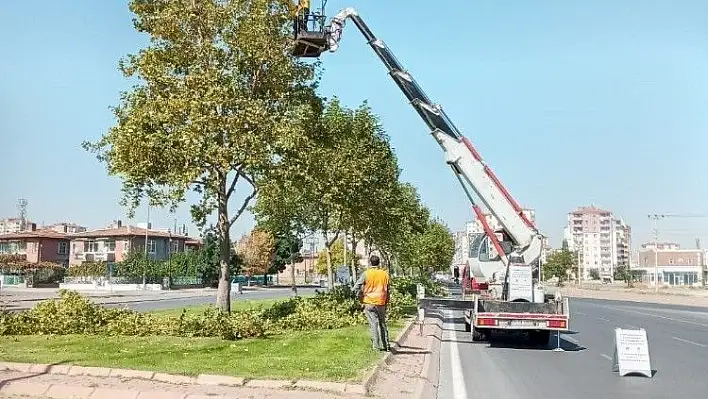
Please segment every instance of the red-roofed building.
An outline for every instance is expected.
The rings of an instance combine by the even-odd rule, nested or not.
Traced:
[[[47,229],[36,230],[36,225],[32,224],[29,230],[0,235],[0,254],[10,254],[25,255],[27,262],[36,263],[43,261],[57,263],[68,267],[69,261],[69,245],[70,241],[67,234]]]
[[[146,229],[129,225],[124,227],[119,221],[105,229],[91,230],[67,235],[71,239],[69,265],[81,264],[85,261],[92,261],[119,262],[125,259],[130,250],[145,252],[146,236],[147,234],[147,242],[148,254],[151,258],[159,260],[166,259],[173,253],[185,251],[185,241],[193,241],[189,237],[172,233],[168,231]]]

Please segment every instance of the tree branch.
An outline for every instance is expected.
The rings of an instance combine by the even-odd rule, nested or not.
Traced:
[[[231,227],[236,221],[245,211],[252,199],[257,195],[258,191],[255,187],[252,193],[244,199],[244,200],[241,206],[234,216],[231,219],[229,223],[229,227]]]
[[[237,173],[230,185],[229,189],[226,192],[226,196],[227,200],[230,198],[234,191],[237,183],[241,174],[238,170]]]

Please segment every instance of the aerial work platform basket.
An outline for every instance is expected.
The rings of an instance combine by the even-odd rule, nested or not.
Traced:
[[[297,57],[312,58],[318,57],[328,49],[328,35],[326,27],[326,17],[324,8],[327,1],[323,1],[319,10],[311,11],[308,9],[296,15],[294,23],[294,45],[292,50],[292,54]]]

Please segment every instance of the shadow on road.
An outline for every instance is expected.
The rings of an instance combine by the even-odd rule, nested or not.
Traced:
[[[565,339],[561,336],[559,341],[556,335],[552,334],[548,343],[544,344],[533,344],[529,342],[527,336],[520,334],[493,334],[491,340],[487,342],[489,348],[502,349],[542,350],[543,351],[553,350],[560,346],[564,351],[575,352],[582,351],[588,349],[585,347],[577,344]]]

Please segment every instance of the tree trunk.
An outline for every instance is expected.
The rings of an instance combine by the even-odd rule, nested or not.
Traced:
[[[295,279],[296,274],[295,271],[295,265],[293,261],[291,259],[290,265],[291,269],[290,271],[292,283],[292,291],[294,296],[297,296],[297,285]]]
[[[327,287],[327,291],[331,290],[334,284],[334,278],[332,268],[331,250],[331,246],[333,242],[329,241],[326,230],[323,235],[325,242],[326,263],[327,267],[327,281],[328,285]]]
[[[357,265],[358,262],[356,258],[356,249],[358,245],[358,243],[354,234],[352,234],[352,252],[353,256],[352,257],[351,264],[352,278],[354,282],[357,281],[358,263]]]
[[[226,312],[230,312],[231,303],[230,290],[231,286],[229,272],[229,264],[231,257],[230,226],[228,211],[228,202],[226,196],[226,182],[224,178],[224,181],[220,188],[224,191],[218,196],[218,218],[217,227],[220,238],[220,275],[216,300],[216,307],[222,311]]]

